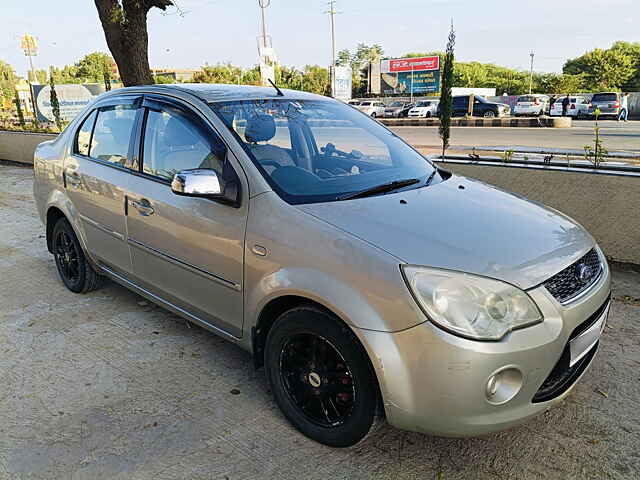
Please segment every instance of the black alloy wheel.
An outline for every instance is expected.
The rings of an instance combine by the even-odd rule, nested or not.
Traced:
[[[275,322],[268,334],[265,351],[265,366],[267,377],[276,401],[285,416],[296,428],[309,437],[321,443],[336,447],[347,447],[356,444],[366,436],[374,421],[380,398],[377,382],[369,357],[352,330],[329,312],[313,305],[302,305],[283,313]]]
[[[76,235],[68,221],[64,218],[60,218],[56,223],[53,228],[51,239],[51,245],[57,269],[61,279],[67,288],[75,293],[85,293],[96,289],[100,287],[104,278],[97,273],[87,259],[78,240]]]
[[[306,416],[308,420],[322,427],[332,427],[343,424],[352,411],[357,396],[352,379],[353,375],[343,357],[327,339],[313,333],[301,333],[289,338],[280,353],[280,375],[286,391],[292,401]]]

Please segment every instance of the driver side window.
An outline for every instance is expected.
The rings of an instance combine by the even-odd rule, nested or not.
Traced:
[[[171,110],[159,111],[148,109],[144,135],[143,152],[143,165],[142,169],[144,173],[170,181],[177,172],[189,169],[212,169],[221,177],[226,154],[226,147],[214,132],[189,120],[177,111]]]

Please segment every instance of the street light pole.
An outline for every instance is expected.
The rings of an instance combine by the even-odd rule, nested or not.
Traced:
[[[533,93],[532,92],[532,85],[533,71],[534,53],[533,50],[530,54],[531,59],[530,68],[530,77],[529,94]]]
[[[328,1],[329,9],[326,13],[328,13],[330,18],[331,34],[332,63],[331,72],[331,95],[335,97],[336,85],[335,78],[337,73],[335,72],[336,66],[336,59],[335,36],[335,20],[334,18],[336,13],[335,6],[336,0],[332,0]]]
[[[411,69],[411,78],[410,97],[410,102],[413,103],[413,99],[414,81],[414,66],[412,62]]]

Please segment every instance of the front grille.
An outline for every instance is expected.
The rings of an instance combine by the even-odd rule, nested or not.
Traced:
[[[576,327],[572,332],[564,349],[560,358],[549,375],[542,384],[532,399],[532,403],[536,403],[548,401],[561,395],[567,391],[575,382],[589,365],[597,350],[599,343],[596,343],[586,355],[572,366],[570,368],[570,347],[569,342],[593,325],[600,317],[604,312],[610,301],[609,297],[604,304],[585,321]]]
[[[571,265],[547,280],[543,284],[546,289],[561,303],[566,303],[583,292],[596,282],[602,272],[602,262],[595,248]],[[591,275],[581,277],[580,272],[584,273],[590,269]]]

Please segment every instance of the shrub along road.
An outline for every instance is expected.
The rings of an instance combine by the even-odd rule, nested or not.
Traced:
[[[627,479],[640,477],[640,274],[615,270],[612,312],[595,363],[568,399],[556,408],[510,431],[471,439],[447,439],[396,430],[384,424],[352,449],[331,449],[312,442],[291,428],[277,409],[266,387],[263,370],[255,372],[249,355],[232,344],[182,320],[112,283],[88,296],[69,293],[59,281],[31,195],[33,173],[30,168],[0,166],[0,458],[0,479],[237,479],[241,478],[328,479],[465,479],[604,478]]]

